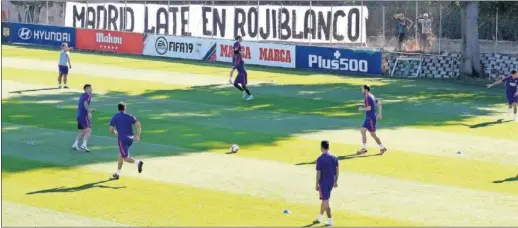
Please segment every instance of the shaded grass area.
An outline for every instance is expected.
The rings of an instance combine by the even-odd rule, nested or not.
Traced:
[[[146,115],[140,115],[139,120],[143,123],[144,131],[141,143],[135,144],[132,149],[138,158],[183,155],[189,153],[209,152],[222,153],[228,152],[229,145],[238,142],[243,151],[235,155],[258,159],[271,160],[300,165],[310,165],[318,155],[319,141],[306,139],[278,133],[265,128],[260,131],[241,128],[239,124],[232,125],[232,121],[220,125],[203,123],[181,119],[175,120],[150,118]],[[76,112],[72,109],[58,109],[50,105],[42,104],[34,104],[23,107],[26,103],[18,103],[19,107],[9,100],[5,113],[9,116],[2,121],[46,128],[50,130],[12,125],[4,122],[3,132],[5,141],[10,142],[4,148],[4,154],[29,159],[54,162],[70,167],[89,164],[115,161],[117,154],[117,146],[115,140],[108,131],[106,124],[112,114],[104,108],[99,109],[93,120],[93,136],[90,141],[91,154],[78,153],[71,150],[70,145],[75,135],[76,122],[68,117]],[[418,154],[412,152],[392,149],[387,156],[364,157],[351,155],[358,146],[334,142],[333,149],[343,164],[340,170],[392,177],[396,178],[498,192],[518,194],[518,186],[500,186],[489,184],[494,180],[515,172],[514,166],[432,155]],[[26,114],[35,112],[54,117],[42,121],[39,115]],[[25,167],[11,172],[39,169],[39,167]],[[21,153],[18,151],[30,151],[37,150],[33,153]],[[32,144],[27,144],[27,140],[33,140]]]
[[[315,213],[315,207],[311,206],[229,193],[180,185],[127,177],[118,181],[106,181],[105,174],[93,172],[86,169],[76,169],[50,168],[40,162],[35,162],[3,155],[4,162],[2,169],[12,170],[20,166],[38,166],[42,169],[22,173],[8,174],[2,173],[4,187],[2,193],[3,199],[13,202],[69,213],[126,224],[137,226],[169,226],[173,224],[177,226],[235,226],[252,225],[275,226],[303,226],[310,223]],[[363,226],[371,225],[404,226],[414,225],[409,223],[382,218],[360,215],[355,212],[335,210],[334,215],[342,219],[335,221],[336,225]],[[283,209],[289,209],[293,213],[289,215],[281,214]],[[112,202],[101,205],[91,202]]]
[[[221,106],[229,111],[245,111],[256,110],[281,113],[327,117],[345,117],[349,120],[361,121],[364,114],[357,111],[358,107],[362,105],[362,97],[356,85],[347,83],[334,83],[323,85],[291,85],[273,84],[256,86],[253,90],[256,94],[256,100],[249,102],[240,101],[240,93],[230,88],[224,88],[212,86],[185,87],[170,85],[174,88],[162,89],[169,86],[157,83],[143,83],[131,80],[117,81],[117,83],[110,83],[110,77],[90,77],[78,74],[73,80],[94,84],[94,90],[110,91],[104,97],[115,97],[132,101],[144,102],[150,99],[175,100],[200,103]],[[460,91],[449,88],[441,88],[431,87],[427,89],[411,87],[401,89],[402,83],[386,83],[375,90],[385,105],[384,113],[386,117],[380,124],[387,126],[405,126],[440,125],[450,121],[461,121],[476,116],[493,114],[488,106],[494,106],[500,98],[490,93],[472,93],[468,91]],[[45,85],[53,85],[54,74],[47,72],[6,69],[4,79],[13,80],[26,83],[35,83]],[[170,104],[164,103],[162,107],[167,108]],[[130,95],[141,94],[133,99]],[[160,113],[160,107],[156,110]]]

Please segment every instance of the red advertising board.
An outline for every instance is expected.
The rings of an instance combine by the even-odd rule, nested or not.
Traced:
[[[90,29],[76,28],[76,48],[86,50],[105,51],[118,53],[135,54],[139,55],[142,54],[144,38],[143,34],[135,33],[114,31],[100,30]]]

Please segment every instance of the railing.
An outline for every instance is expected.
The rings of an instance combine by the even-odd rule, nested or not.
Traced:
[[[2,17],[3,21],[70,26],[71,20],[75,20],[76,25],[91,28],[101,28],[110,24],[107,20],[109,10],[122,14],[127,13],[127,8],[140,12],[134,14],[148,13],[147,25],[155,29],[130,27],[132,17],[119,17],[110,29],[122,31],[141,29],[143,33],[186,35],[210,38],[232,39],[235,34],[243,36],[245,40],[263,41],[283,43],[305,43],[310,45],[365,48],[377,48],[389,51],[416,51],[430,53],[459,52],[461,47],[461,24],[460,7],[453,2],[431,1],[267,1],[260,0],[250,1],[225,1],[221,0],[203,1],[138,1],[122,0],[109,2],[92,0],[71,2],[57,1],[2,1]],[[499,7],[494,7],[488,3],[481,3],[478,25],[481,52],[490,53],[518,54],[518,21],[513,10],[504,11]],[[400,45],[397,30],[398,18],[401,22],[406,21],[405,27],[407,31]],[[156,16],[159,8],[169,9],[174,8],[159,15],[162,22],[169,21],[166,27],[157,26]],[[72,5],[77,5],[76,10],[85,9],[83,14],[78,11],[74,14]],[[144,22],[139,19],[144,15],[140,15],[135,18],[144,27]],[[222,20],[224,10],[227,21]],[[183,25],[180,20],[190,21]],[[184,11],[176,7],[187,7]],[[233,29],[238,23],[238,29]]]

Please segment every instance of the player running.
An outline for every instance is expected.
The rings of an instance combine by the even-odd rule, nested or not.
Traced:
[[[506,96],[508,104],[508,109],[510,114],[512,109],[514,109],[514,115],[513,120],[516,121],[518,110],[518,74],[517,70],[512,70],[510,76],[505,77],[502,79],[497,81],[492,84],[487,85],[488,89],[496,85],[503,83],[505,83],[506,87]]]
[[[316,190],[319,191],[321,203],[320,213],[314,223],[321,223],[323,220],[323,215],[325,211],[328,218],[326,225],[331,226],[332,222],[331,208],[329,202],[330,197],[332,189],[337,187],[337,183],[339,174],[339,165],[337,157],[329,152],[329,142],[325,140],[321,142],[321,150],[322,154],[318,158],[316,162],[316,168],[317,172],[316,181]]]
[[[242,38],[241,36],[237,36],[236,38],[236,42],[233,45],[234,54],[233,57],[233,65],[234,65],[236,57],[241,55],[241,45],[240,43],[242,42]]]
[[[382,144],[380,139],[376,136],[376,123],[377,119],[382,119],[382,106],[381,101],[376,100],[375,96],[370,93],[371,89],[369,85],[365,85],[360,88],[365,97],[365,107],[360,107],[358,110],[367,113],[365,118],[364,123],[361,129],[362,139],[362,149],[358,150],[357,153],[358,155],[362,154],[367,153],[366,144],[367,141],[366,132],[369,131],[372,137],[380,147],[380,151],[379,155],[383,155],[387,150]],[[376,105],[377,103],[379,114],[376,113]]]
[[[80,131],[72,147],[75,150],[79,150],[78,143],[82,140],[83,142],[80,148],[87,152],[91,152],[90,151],[87,146],[88,139],[91,133],[91,126],[90,122],[92,117],[92,112],[95,112],[95,109],[90,109],[90,105],[92,94],[92,86],[89,84],[85,84],[83,88],[85,92],[80,96],[77,109],[76,119],[78,124],[78,128]]]
[[[251,100],[253,99],[253,95],[252,95],[247,87],[247,73],[244,67],[244,64],[240,51],[241,48],[240,43],[243,39],[239,36],[236,37],[237,42],[234,45],[234,49],[233,64],[232,69],[230,73],[229,83],[234,85],[235,87],[241,91],[243,91],[243,99],[246,98],[246,100]],[[233,73],[237,68],[238,74],[236,78],[233,83],[232,81]]]
[[[112,175],[113,179],[119,179],[120,172],[124,161],[138,165],[137,166],[139,174],[142,172],[143,162],[135,159],[129,155],[129,149],[134,141],[139,141],[141,133],[141,123],[133,116],[127,113],[126,114],[127,106],[122,102],[118,104],[118,110],[119,112],[112,117],[109,128],[110,132],[117,136],[120,155],[118,162],[118,168],[117,172]],[[136,127],[137,133],[135,136],[133,133],[133,125],[137,126]]]
[[[67,85],[67,78],[69,70],[69,68],[71,69],[72,67],[70,58],[68,44],[64,42],[61,46],[58,69],[59,69],[59,73],[58,80],[59,86],[58,88],[62,89],[62,78],[64,81],[64,87],[65,89],[69,88]]]

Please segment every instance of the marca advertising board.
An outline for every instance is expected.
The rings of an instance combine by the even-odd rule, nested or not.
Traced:
[[[295,45],[288,45],[254,42],[242,42],[241,45],[242,49],[241,51],[245,64],[249,64],[267,66],[290,68],[295,68],[296,64],[295,65],[296,50]],[[220,40],[217,45],[216,56],[216,61],[225,62],[232,62],[233,54],[233,41]]]
[[[382,58],[381,52],[377,51],[344,49],[324,47],[302,46],[297,46],[296,49],[297,53],[296,62],[296,67],[303,69],[314,69],[327,71],[331,71],[349,74],[360,74],[379,75],[381,74]]]
[[[55,26],[43,25],[30,24],[16,23],[12,23],[10,31],[11,33],[11,42],[16,43],[20,43],[40,45],[59,46],[63,43],[68,43],[69,47],[75,47],[76,35],[75,28]]]
[[[369,14],[367,6],[297,6],[275,5],[231,5],[227,6],[209,5],[179,5],[157,4],[109,3],[90,3],[66,2],[65,26],[143,33],[179,36],[190,36],[207,38],[232,40],[238,35],[242,36],[244,40],[255,41],[278,41],[324,43],[366,43],[366,25]]]
[[[110,31],[102,30],[88,29],[76,28],[76,34],[77,38],[76,41],[76,47],[83,50],[104,51],[119,53],[131,54],[140,55],[142,54],[144,38],[144,34],[126,32]]]
[[[188,37],[162,36],[160,35],[149,35],[145,36],[143,55],[152,56],[160,56],[174,58],[214,61],[216,49],[216,41],[207,39]]]

